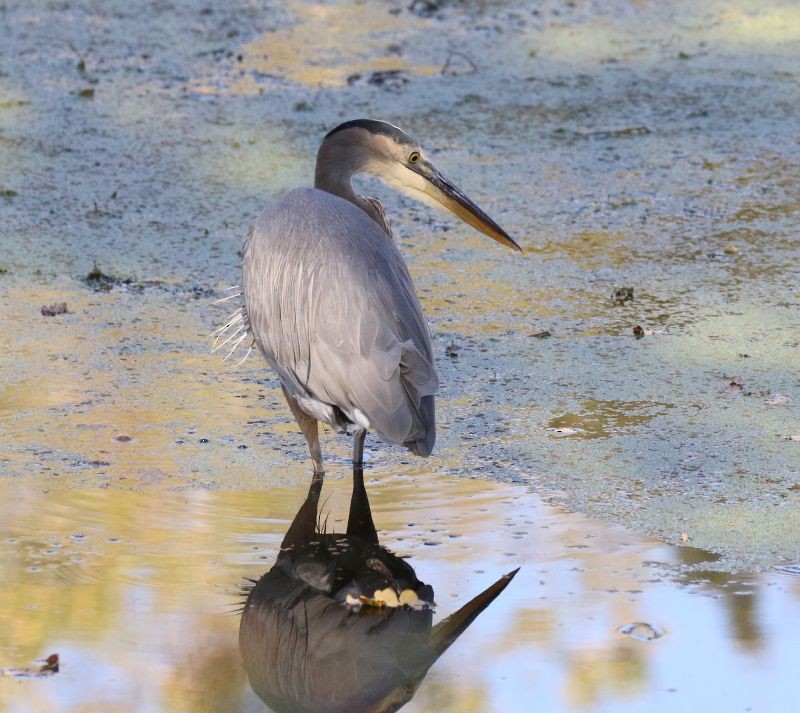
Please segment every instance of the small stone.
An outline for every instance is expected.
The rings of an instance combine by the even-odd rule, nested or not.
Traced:
[[[651,641],[660,638],[666,634],[660,627],[644,622],[634,622],[623,626],[618,629],[619,634],[620,633],[641,641]]]

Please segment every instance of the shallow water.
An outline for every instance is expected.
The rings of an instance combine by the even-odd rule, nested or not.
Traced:
[[[800,579],[783,573],[729,575],[706,569],[717,556],[692,547],[673,547],[548,506],[524,488],[494,485],[472,479],[397,475],[367,482],[381,543],[408,557],[419,578],[435,587],[436,619],[447,615],[502,574],[521,565],[517,578],[433,667],[405,711],[529,710],[532,697],[540,711],[782,710],[800,691],[794,668],[800,651],[795,625],[800,615]],[[32,666],[35,659],[59,652],[62,670],[50,678],[0,677],[0,693],[7,711],[263,711],[247,685],[236,644],[242,586],[271,567],[288,524],[305,497],[304,486],[252,491],[131,492],[107,489],[79,489],[46,493],[19,487],[3,482],[0,542],[4,572],[0,591],[3,668]],[[329,530],[343,531],[350,485],[343,478],[326,483],[322,498]],[[620,627],[640,621],[664,631],[663,637],[646,641],[619,632]]]
[[[239,278],[241,240],[266,197],[311,181],[317,142],[336,122],[361,115],[382,116],[419,137],[435,163],[525,245],[526,256],[512,255],[445,216],[398,197],[369,178],[360,184],[387,207],[431,324],[442,387],[436,458],[421,463],[371,437],[366,451],[376,518],[386,545],[411,556],[421,578],[435,585],[440,617],[503,573],[522,565],[516,579],[432,670],[406,710],[517,710],[534,697],[542,710],[776,710],[796,695],[798,563],[800,559],[800,298],[797,110],[800,94],[798,12],[793,2],[495,2],[433,3],[290,2],[203,7],[189,0],[153,2],[146,13],[119,2],[0,2],[0,546],[2,550],[0,668],[26,667],[57,649],[62,671],[48,679],[0,679],[6,710],[263,710],[244,680],[235,645],[240,583],[266,570],[308,483],[307,453],[270,374],[256,357],[235,368],[209,355],[209,334],[232,308],[210,302]],[[324,443],[337,496],[328,503],[334,519],[343,507],[349,443],[326,433]],[[652,642],[625,637],[618,629],[641,620],[666,632]],[[64,301],[69,313],[46,319],[39,307]],[[113,279],[105,285],[84,281],[95,264]],[[611,297],[619,288],[632,288],[632,300]]]

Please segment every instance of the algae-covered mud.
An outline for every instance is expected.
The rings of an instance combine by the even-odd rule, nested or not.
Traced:
[[[167,709],[225,710],[185,691],[187,673],[225,668],[235,690],[244,685],[232,646],[234,619],[193,620],[235,599],[237,577],[260,577],[250,538],[267,530],[270,559],[309,482],[308,455],[273,377],[255,354],[239,366],[209,354],[210,334],[236,305],[212,303],[239,280],[240,249],[247,230],[267,197],[312,181],[317,142],[337,122],[361,116],[384,117],[419,138],[436,164],[522,244],[524,256],[503,249],[448,216],[407,200],[365,176],[358,189],[382,198],[430,319],[442,385],[437,448],[431,460],[416,459],[371,437],[366,444],[370,492],[386,487],[383,514],[396,507],[406,522],[384,521],[389,546],[402,550],[401,526],[419,540],[409,551],[423,570],[429,554],[453,594],[472,594],[517,565],[524,570],[457,645],[482,652],[461,674],[456,646],[433,669],[408,710],[512,710],[522,687],[543,692],[542,710],[718,710],[723,679],[686,688],[692,662],[717,660],[742,689],[726,709],[774,710],[795,681],[781,665],[796,658],[796,573],[800,555],[800,250],[798,246],[800,162],[800,11],[794,2],[354,2],[0,2],[0,408],[3,568],[2,669],[23,668],[59,649],[66,664],[48,680],[0,680],[18,711],[37,696],[36,710],[77,710],[88,698],[79,665],[97,672],[96,710],[164,709],[131,691],[176,691]],[[570,583],[542,595],[560,600],[561,616],[529,610],[542,571],[572,560],[560,550],[542,549],[542,529],[505,527],[506,501],[530,510],[531,522],[580,520],[585,535],[605,540],[623,532],[634,584],[618,583],[619,569],[597,560],[603,583],[585,590],[616,615],[569,609],[577,594]],[[460,523],[476,519],[469,498],[449,500],[436,547],[424,545],[431,522],[424,501],[472,488],[501,493],[478,524],[497,549],[480,564],[459,549]],[[539,649],[533,668],[487,668],[485,647]],[[326,433],[323,444],[333,479],[347,479],[349,441]],[[616,630],[641,620],[667,633],[646,643]],[[477,679],[487,670],[483,698],[451,698]],[[186,635],[181,649],[163,621],[149,639],[157,610]],[[446,705],[433,695],[438,676],[452,677]],[[413,482],[416,495],[401,501],[394,480]],[[198,650],[220,656],[193,666]],[[48,569],[52,550],[70,556]],[[54,685],[71,679],[71,699]],[[180,582],[197,588],[187,602]],[[92,530],[100,540],[74,540]]]
[[[256,356],[234,369],[209,356],[207,335],[228,313],[210,303],[220,288],[239,283],[238,252],[247,228],[267,196],[311,181],[315,149],[322,134],[339,120],[367,114],[390,119],[421,139],[437,162],[526,246],[523,258],[500,249],[466,227],[366,181],[386,202],[433,328],[443,385],[437,458],[407,469],[515,480],[581,511],[656,535],[723,552],[732,566],[766,567],[800,558],[798,445],[798,273],[797,10],[792,3],[550,3],[522,8],[502,3],[291,3],[231,5],[225,9],[191,3],[154,3],[145,11],[111,3],[5,3],[1,6],[0,171],[2,226],[0,418],[5,435],[2,473],[54,483],[135,487],[143,481],[235,488],[305,475],[304,452],[272,379]],[[406,456],[370,439],[373,466],[397,469]],[[39,307],[66,301],[68,314],[42,318]],[[328,452],[344,454],[346,445],[327,439]],[[96,267],[106,280],[84,280]]]

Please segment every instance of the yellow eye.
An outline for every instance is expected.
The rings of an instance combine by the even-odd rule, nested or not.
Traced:
[[[412,151],[409,155],[407,159],[408,163],[413,164],[419,161],[420,157],[420,153],[416,151]]]

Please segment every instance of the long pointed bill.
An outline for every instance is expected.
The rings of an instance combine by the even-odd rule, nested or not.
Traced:
[[[426,161],[422,161],[408,168],[424,179],[424,185],[415,188],[425,194],[425,197],[442,206],[476,229],[498,242],[519,252],[523,252],[521,247],[492,219],[457,187],[446,178],[434,167]]]
[[[471,600],[457,611],[432,628],[429,643],[434,662],[441,655],[497,597],[510,583],[519,570],[518,568],[502,577],[489,587]]]

